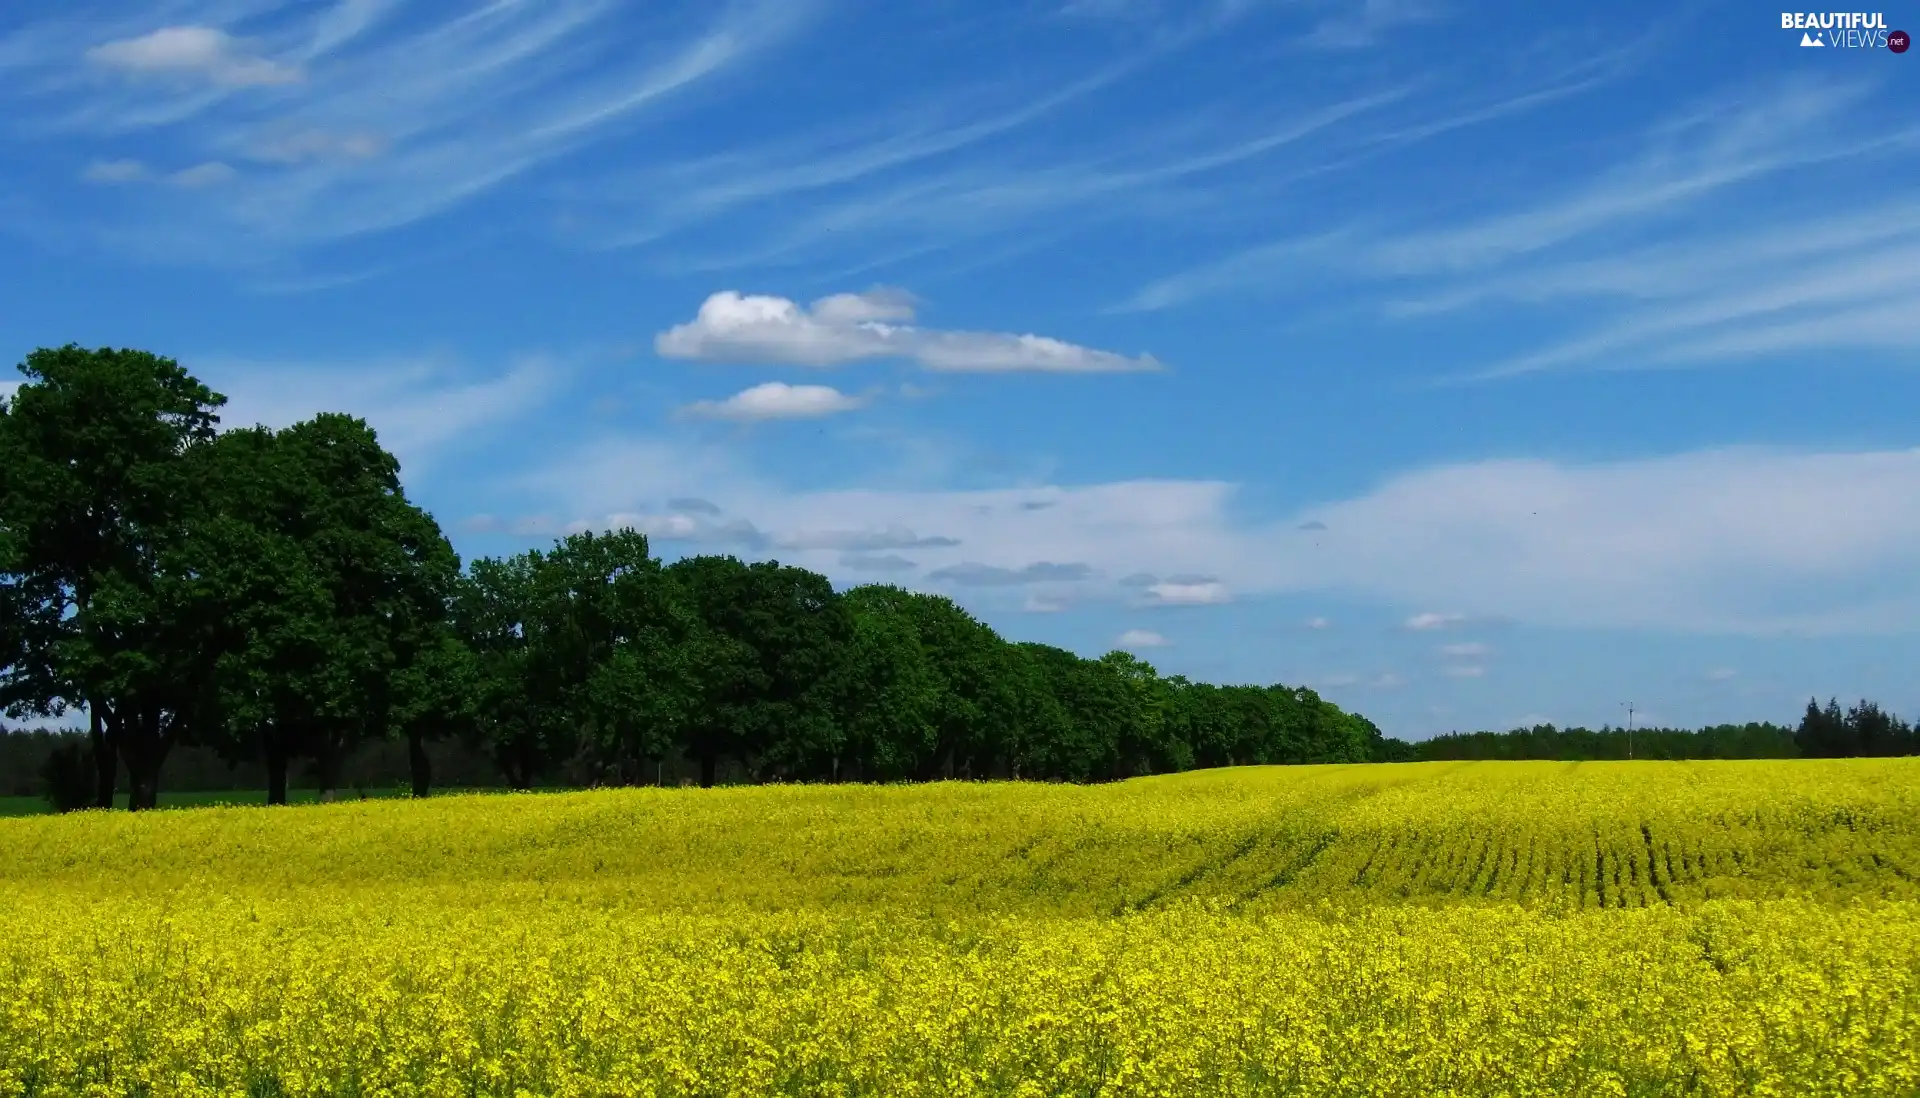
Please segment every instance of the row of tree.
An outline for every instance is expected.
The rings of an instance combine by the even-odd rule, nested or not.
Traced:
[[[1908,756],[1920,754],[1920,729],[1866,699],[1843,710],[1835,698],[1823,706],[1811,699],[1797,728],[1765,722],[1715,725],[1695,730],[1662,727],[1593,729],[1542,724],[1501,732],[1453,733],[1393,748],[1406,757],[1423,760],[1536,760],[1813,758]]]
[[[361,419],[328,413],[284,429],[219,430],[221,398],[171,360],[143,352],[69,346],[28,355],[19,389],[0,406],[0,708],[16,718],[87,714],[86,747],[60,762],[66,782],[92,786],[82,802],[108,807],[123,773],[131,808],[153,807],[167,755],[183,745],[263,766],[270,802],[285,802],[290,767],[307,760],[323,790],[338,788],[345,759],[371,741],[405,743],[414,793],[429,791],[432,742],[450,739],[492,755],[508,785],[530,788],[564,771],[601,784],[660,780],[667,759],[686,760],[708,785],[728,766],[755,780],[906,780],[988,776],[1086,781],[1233,763],[1362,761],[1405,754],[1371,724],[1302,689],[1192,684],[1117,650],[1093,661],[1048,645],[1008,643],[948,599],[882,585],[837,592],[825,577],[801,568],[705,555],[663,564],[633,530],[570,536],[549,549],[462,565],[436,522],[405,496],[396,462]]]

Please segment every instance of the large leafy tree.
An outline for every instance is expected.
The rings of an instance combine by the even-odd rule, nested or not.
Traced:
[[[182,577],[177,619],[185,630],[180,649],[205,653],[215,667],[212,701],[223,743],[234,753],[263,757],[269,771],[269,803],[285,802],[289,761],[304,754],[315,759],[323,793],[338,786],[342,759],[356,744],[398,730],[411,740],[416,792],[426,792],[423,740],[456,722],[467,707],[464,666],[447,625],[458,559],[432,519],[405,498],[396,461],[362,420],[326,413],[277,432],[261,428],[227,432],[204,451],[201,506],[169,572]]]
[[[506,558],[475,559],[457,588],[454,602],[456,630],[475,660],[476,739],[486,744],[513,786],[527,789],[571,751],[571,728],[557,719],[558,701],[547,680],[533,676],[533,648],[537,624],[536,585],[544,557],[537,550]]]
[[[538,613],[533,620],[531,672],[545,681],[541,689],[556,693],[558,706],[578,723],[582,750],[597,779],[630,785],[642,780],[645,770],[671,752],[700,707],[697,663],[706,644],[703,623],[650,553],[647,538],[629,528],[605,534],[582,533],[570,536],[543,557],[537,570]]]
[[[816,773],[840,752],[842,730],[836,726],[832,702],[837,663],[853,633],[851,614],[823,575],[773,562],[747,564],[733,557],[697,556],[674,562],[667,570],[704,627],[705,638],[697,661],[700,705],[683,738],[684,752],[699,763],[702,786],[713,785],[719,760],[730,757],[766,767],[773,775]]]
[[[913,776],[924,779],[945,773],[978,777],[992,773],[1011,750],[1018,722],[1009,665],[1017,654],[991,629],[946,597],[915,592],[904,599],[904,609],[913,621],[917,640],[927,656],[936,680],[936,703],[931,751],[920,756]]]
[[[843,596],[851,616],[852,636],[838,666],[834,705],[842,735],[841,750],[833,756],[828,778],[893,779],[917,773],[938,750],[944,686],[918,631],[911,592],[887,584],[855,587]]]
[[[34,351],[19,367],[25,379],[8,403],[0,425],[0,540],[9,602],[16,606],[15,663],[7,677],[7,706],[14,712],[54,712],[85,706],[96,771],[95,804],[112,804],[116,756],[129,768],[131,808],[150,807],[166,752],[184,733],[204,692],[201,676],[182,675],[176,638],[166,626],[159,577],[162,556],[183,537],[195,494],[189,453],[214,438],[223,399],[171,360],[142,351],[67,347]]]

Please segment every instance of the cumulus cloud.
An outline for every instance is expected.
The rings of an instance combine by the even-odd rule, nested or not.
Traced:
[[[196,79],[227,87],[289,84],[300,80],[299,70],[247,52],[237,40],[218,28],[190,25],[165,27],[137,37],[119,39],[98,45],[86,51],[88,59],[97,65],[134,76]]]
[[[1331,628],[1332,624],[1328,618],[1320,616],[1307,619],[1303,624],[1308,630],[1323,631]]]
[[[1479,642],[1463,642],[1459,643],[1440,645],[1437,650],[1443,655],[1458,658],[1482,656],[1488,652],[1488,646]]]
[[[667,505],[670,510],[678,511],[690,514],[715,515],[722,513],[722,509],[717,505],[706,499],[695,497],[677,497],[668,500]]]
[[[1079,582],[1092,577],[1093,569],[1085,563],[1058,563],[1039,561],[1016,568],[1010,568],[970,562],[949,566],[929,573],[928,579],[948,581],[969,586],[1008,586],[1047,582]]]
[[[1484,676],[1486,670],[1482,665],[1466,664],[1453,665],[1446,668],[1445,672],[1448,676],[1456,678],[1479,678]]]
[[[754,422],[788,419],[819,418],[858,409],[865,404],[861,398],[842,393],[832,387],[817,385],[790,385],[779,382],[769,382],[752,387],[720,401],[700,401],[681,408],[680,415],[686,418]]]
[[[1466,621],[1466,615],[1456,613],[1422,612],[1409,617],[1403,624],[1406,629],[1416,631],[1429,631],[1443,629]]]
[[[1168,646],[1170,642],[1161,633],[1142,629],[1130,629],[1119,635],[1115,641],[1115,646],[1124,649],[1136,649]]]
[[[1017,371],[1092,373],[1157,370],[1161,365],[1150,355],[1131,357],[1038,335],[937,330],[914,327],[913,299],[895,290],[833,295],[805,307],[787,298],[723,291],[708,296],[691,322],[675,326],[655,337],[656,352],[667,358],[825,367],[866,359],[901,358],[936,371],[1012,372]]]

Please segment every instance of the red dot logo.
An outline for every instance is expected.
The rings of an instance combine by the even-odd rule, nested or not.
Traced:
[[[1911,42],[1909,34],[1903,30],[1897,30],[1889,33],[1887,40],[1887,46],[1890,51],[1897,54],[1903,54],[1909,49]]]

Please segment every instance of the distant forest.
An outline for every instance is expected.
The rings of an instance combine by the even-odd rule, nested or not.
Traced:
[[[1726,724],[1691,730],[1668,728],[1557,728],[1549,723],[1505,732],[1477,732],[1442,735],[1409,746],[1407,757],[1425,760],[1547,759],[1572,761],[1614,759],[1703,759],[1898,756],[1920,754],[1920,738],[1915,727],[1871,701],[1862,701],[1843,710],[1836,699],[1823,706],[1811,699],[1797,728],[1768,723]]]
[[[462,563],[433,518],[406,498],[397,462],[362,419],[331,413],[285,428],[219,429],[220,397],[171,360],[140,351],[68,347],[33,352],[20,367],[25,380],[0,408],[0,709],[15,720],[84,711],[85,734],[0,736],[0,776],[14,788],[33,782],[61,807],[110,806],[121,789],[134,809],[155,806],[160,789],[264,787],[269,803],[284,802],[295,779],[326,792],[402,781],[421,796],[438,780],[514,787],[740,781],[896,781],[985,777],[1086,781],[1240,763],[1362,762],[1404,754],[1373,725],[1300,687],[1210,685],[1167,676],[1122,650],[1091,660],[1049,645],[1008,642],[947,598],[877,584],[837,592],[824,576],[798,567],[704,555],[663,563],[636,531],[572,535],[544,550]]]
[[[218,429],[221,398],[171,360],[140,351],[66,347],[29,354],[18,390],[0,403],[0,711],[16,721],[85,712],[85,732],[0,734],[0,795],[44,795],[59,808],[157,805],[160,791],[264,790],[268,803],[284,803],[291,783],[328,793],[401,787],[420,797],[437,785],[491,787],[1006,778],[1086,782],[1216,766],[1461,759],[1710,758],[1914,754],[1914,728],[1872,704],[1810,706],[1797,730],[1763,723],[1702,729],[1525,729],[1402,743],[1305,688],[1191,683],[1117,649],[1093,660],[1044,644],[1008,642],[947,598],[879,584],[836,591],[826,577],[802,568],[712,555],[662,562],[639,532],[582,533],[516,556],[461,562],[434,519],[406,498],[397,462],[362,419],[329,413],[286,428]]]

